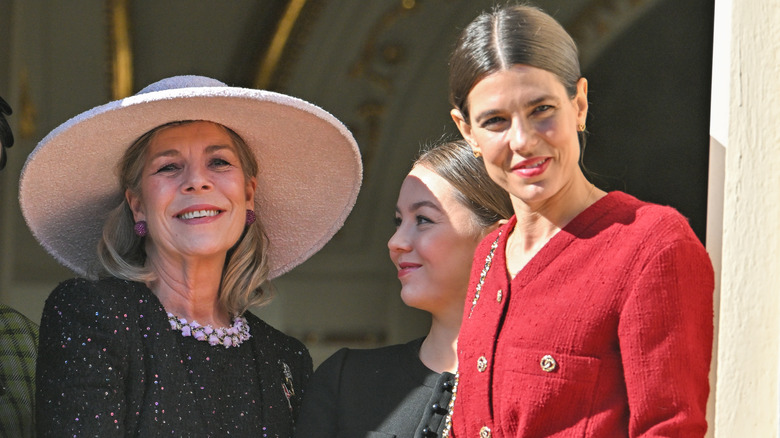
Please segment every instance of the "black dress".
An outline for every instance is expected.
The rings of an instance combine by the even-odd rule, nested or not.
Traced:
[[[37,375],[36,421],[39,436],[198,436],[234,436],[291,437],[304,388],[313,367],[308,351],[300,342],[274,329],[249,312],[245,314],[252,337],[237,347],[227,348],[185,337],[170,328],[165,311],[156,296],[143,284],[115,279],[95,281],[75,279],[61,284],[47,300],[41,323]]]
[[[451,396],[453,375],[449,373],[437,373],[427,368],[419,358],[419,350],[424,337],[405,344],[367,350],[341,349],[323,363],[313,375],[308,387],[296,430],[295,438],[411,438],[440,436],[447,405]]]

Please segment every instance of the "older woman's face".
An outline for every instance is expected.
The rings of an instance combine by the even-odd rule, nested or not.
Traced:
[[[254,208],[255,179],[246,179],[234,145],[226,130],[220,125],[211,122],[199,121],[162,129],[154,135],[146,152],[139,197],[128,190],[126,197],[136,220],[146,220],[148,227],[148,252],[162,254],[166,257],[224,257],[226,253],[239,239],[245,226],[246,210]]]
[[[491,178],[512,195],[530,204],[547,201],[566,188],[578,175],[580,151],[577,130],[578,124],[584,124],[587,111],[587,82],[581,78],[577,85],[577,95],[571,98],[557,76],[545,70],[525,65],[516,65],[508,69],[495,72],[478,81],[468,95],[470,120],[464,120],[459,111],[453,110],[452,115],[461,132],[473,147],[483,155],[485,164]]]

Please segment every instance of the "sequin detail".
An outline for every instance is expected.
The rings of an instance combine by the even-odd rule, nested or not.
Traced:
[[[36,405],[40,407],[36,421],[39,436],[143,436],[196,437],[248,436],[274,438],[291,437],[294,419],[300,408],[304,388],[312,371],[311,358],[302,343],[273,328],[248,311],[244,315],[251,330],[251,338],[236,348],[215,347],[170,329],[166,312],[157,298],[144,284],[111,278],[94,281],[79,279],[64,282],[50,295],[42,314],[40,343],[41,357],[47,358],[38,362]],[[295,379],[296,393],[291,400],[295,412],[289,411],[287,402],[279,386],[280,372],[279,361],[287,362]]]
[[[481,272],[479,282],[476,287],[476,292],[474,297],[469,315],[470,317],[473,310],[476,305],[487,274],[489,271],[495,251],[498,245],[502,231],[499,231],[498,235],[491,246],[490,251],[486,258],[484,267]],[[446,415],[444,420],[445,426],[442,432],[442,438],[448,438],[451,436],[452,424],[452,418],[455,402],[457,395],[457,390],[459,379],[459,372],[456,372],[452,391],[452,396],[449,402]]]
[[[208,325],[202,326],[196,321],[189,322],[183,318],[179,318],[168,311],[167,316],[172,329],[180,331],[185,338],[191,336],[196,340],[208,342],[211,346],[222,345],[226,348],[239,345],[243,342],[251,338],[249,331],[249,326],[246,320],[243,316],[237,316],[233,318],[233,326],[226,328],[219,328],[215,329]]]
[[[447,413],[444,419],[444,428],[442,431],[442,438],[450,438],[452,429],[452,415],[457,394],[457,388],[459,380],[459,374],[460,373],[456,372],[452,388],[452,395],[448,404]]]
[[[490,268],[495,251],[497,247],[503,230],[500,230],[495,240],[491,246],[490,251],[485,260],[485,264],[481,272],[479,282],[477,286],[476,285],[475,295],[473,299],[469,314],[469,318],[470,318],[477,303],[479,299],[482,287],[487,274]]]
[[[255,357],[257,356],[251,341],[246,343],[239,348],[214,348],[206,343],[197,341],[194,337],[177,336],[181,350],[182,363],[186,371],[197,409],[195,413],[200,416],[205,424],[203,436],[212,436],[263,437],[261,429],[262,424],[264,400],[269,401],[273,398],[264,396],[267,389],[263,387]],[[204,431],[221,431],[216,436]]]

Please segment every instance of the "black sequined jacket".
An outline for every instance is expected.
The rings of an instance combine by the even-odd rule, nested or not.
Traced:
[[[37,376],[36,424],[39,436],[157,437],[220,436],[220,431],[204,423],[181,357],[179,332],[172,330],[159,300],[145,285],[113,278],[96,281],[73,279],[60,284],[47,300],[41,321]],[[247,311],[245,315],[250,327],[255,359],[262,396],[262,418],[256,419],[264,426],[267,437],[290,437],[301,402],[303,388],[312,372],[311,356],[300,342],[276,330]]]
[[[440,374],[428,369],[419,358],[419,350],[424,337],[405,344],[395,345],[374,349],[341,349],[320,365],[309,383],[294,438],[356,438],[360,437],[415,438],[428,438],[441,436],[448,404],[452,394],[453,375],[447,372]]]

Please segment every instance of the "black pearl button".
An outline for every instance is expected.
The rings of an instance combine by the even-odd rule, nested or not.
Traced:
[[[448,411],[447,408],[443,407],[438,403],[434,403],[431,407],[432,411],[437,414],[441,415],[445,415]]]
[[[423,430],[422,429],[421,436],[424,438],[433,438],[437,436],[437,434],[436,432],[431,430],[430,428],[426,426]]]

